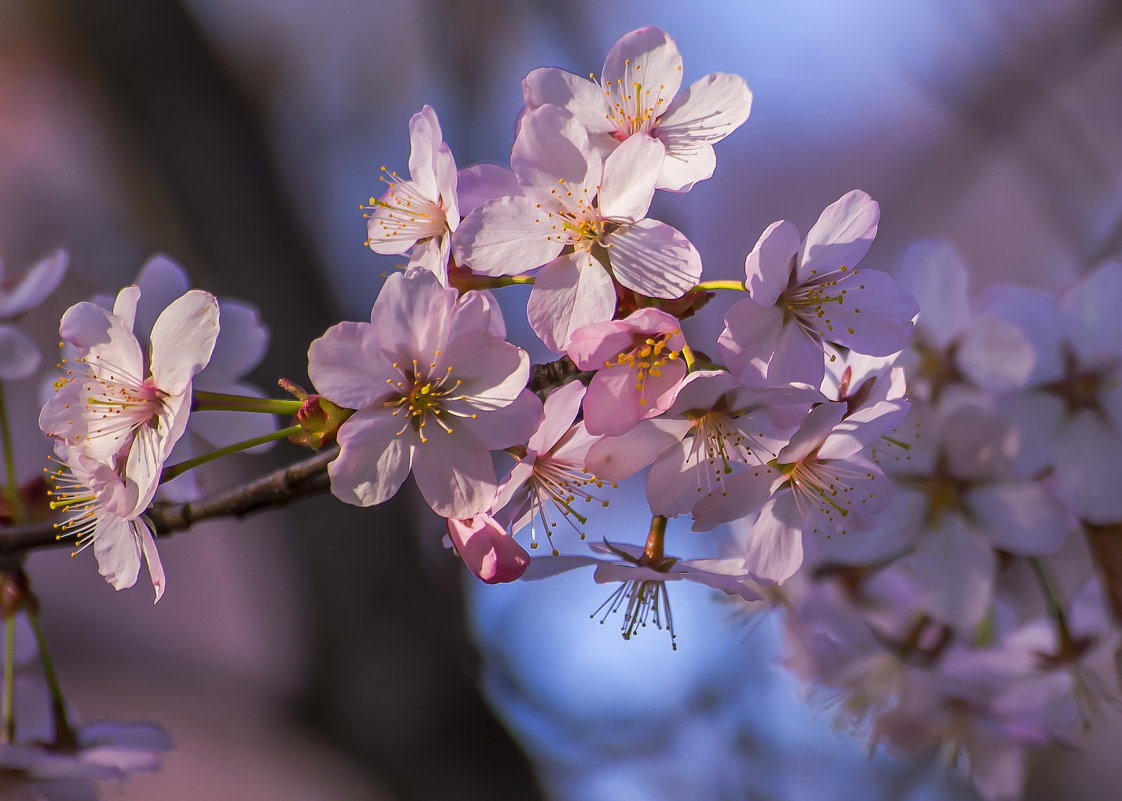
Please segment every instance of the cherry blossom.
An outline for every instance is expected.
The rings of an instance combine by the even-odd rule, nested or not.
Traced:
[[[746,285],[751,297],[729,308],[718,344],[729,368],[745,383],[774,385],[796,383],[819,387],[824,377],[823,342],[833,343],[866,355],[888,356],[908,345],[917,308],[914,301],[886,272],[855,267],[868,250],[877,231],[880,206],[865,193],[855,189],[827,207],[801,243],[794,224],[780,220],[767,228],[746,259]]]
[[[465,519],[450,518],[447,522],[447,539],[472,573],[483,582],[490,584],[511,582],[521,577],[529,565],[530,557],[517,543],[501,524],[488,514],[481,514]]]
[[[599,83],[553,67],[532,70],[523,81],[523,99],[529,111],[550,103],[568,109],[589,132],[595,145],[606,152],[639,133],[656,138],[665,148],[666,157],[656,181],[656,188],[683,192],[714,174],[715,156],[712,146],[748,120],[753,96],[742,77],[721,73],[710,73],[679,93],[682,81],[682,59],[673,40],[664,31],[650,26],[626,34],[611,48],[604,63]]]
[[[500,483],[493,506],[499,519],[509,520],[512,534],[529,524],[531,528],[531,549],[537,549],[537,522],[552,547],[552,535],[557,525],[553,510],[578,531],[587,520],[576,507],[580,501],[606,507],[609,501],[599,499],[589,488],[598,489],[605,483],[585,469],[586,456],[590,447],[598,438],[588,434],[583,423],[573,425],[586,389],[578,382],[572,382],[552,391],[545,401],[543,418],[526,444],[525,452]]]
[[[456,195],[457,181],[456,164],[448,146],[444,141],[435,111],[427,105],[410,119],[409,128],[411,148],[408,181],[382,167],[381,180],[390,186],[379,198],[370,197],[367,215],[368,247],[376,253],[393,255],[411,252],[410,265],[421,267],[431,272],[447,285],[447,269],[451,235],[460,221]]]
[[[378,505],[393,496],[411,471],[423,496],[437,513],[449,518],[469,518],[489,509],[497,486],[489,451],[524,442],[541,414],[540,402],[525,389],[529,374],[528,354],[493,333],[493,305],[480,293],[469,292],[459,302],[456,290],[443,288],[432,274],[419,270],[389,276],[371,311],[371,323],[346,322],[335,325],[309,347],[309,374],[318,392],[332,402],[356,411],[337,432],[340,453],[330,466],[332,492],[343,501],[360,506]]]
[[[635,311],[625,319],[584,326],[573,333],[567,353],[581,370],[596,370],[583,401],[586,427],[591,434],[617,436],[631,429],[640,420],[656,416],[666,409],[673,400],[672,391],[686,376],[686,368],[680,354],[685,343],[678,320],[665,312],[649,308]]]
[[[127,475],[121,476],[114,468],[88,456],[80,450],[58,442],[56,446],[56,469],[49,471],[51,507],[64,513],[65,520],[56,525],[60,537],[74,537],[77,553],[92,545],[101,575],[117,590],[133,586],[137,580],[142,556],[147,564],[157,603],[165,590],[165,575],[155,543],[153,529],[143,514],[151,498],[145,496],[144,488]]]
[[[208,363],[219,332],[219,307],[213,295],[196,289],[181,295],[161,312],[152,327],[148,364],[133,330],[141,290],[135,284],[120,291],[111,312],[89,301],[74,305],[63,316],[60,331],[63,340],[75,348],[77,355],[40,413],[40,429],[110,467],[120,453],[124,472],[140,489],[138,509],[147,505],[154,495],[165,460],[185,430],[190,409],[192,379]]]
[[[564,351],[571,333],[581,326],[610,320],[617,304],[613,281],[650,298],[677,298],[694,286],[701,276],[701,257],[686,237],[670,225],[646,218],[663,154],[661,145],[647,135],[632,137],[605,159],[591,146],[587,133],[569,111],[548,104],[526,114],[512,152],[511,166],[523,193],[490,201],[474,209],[458,228],[453,242],[457,261],[482,274],[494,276],[520,274],[540,267],[526,311],[532,327],[545,344],[557,352]]]

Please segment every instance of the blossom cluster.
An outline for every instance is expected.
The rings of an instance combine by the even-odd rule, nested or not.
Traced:
[[[1122,523],[1122,480],[1113,464],[1122,432],[1122,263],[1107,263],[1057,297],[1007,285],[970,297],[965,264],[948,243],[918,242],[892,272],[868,255],[878,231],[879,205],[859,189],[830,202],[805,233],[787,219],[769,224],[745,257],[743,278],[705,280],[702,256],[685,233],[649,215],[656,192],[684,194],[715,173],[715,146],[748,120],[752,96],[743,78],[714,72],[683,88],[683,61],[669,35],[651,26],[627,34],[611,47],[598,80],[546,67],[527,74],[509,165],[458,167],[432,107],[410,119],[408,177],[384,170],[385,191],[364,205],[369,250],[408,260],[387,278],[366,321],[336,323],[308,347],[310,394],[287,382],[297,400],[266,400],[240,380],[262,355],[267,337],[251,308],[190,287],[182,271],[160,256],[113,299],[77,303],[62,317],[63,372],[40,415],[40,428],[56,442],[51,508],[66,510],[61,532],[94,549],[102,575],[117,589],[135,584],[143,555],[159,600],[166,581],[146,512],[161,487],[173,499],[198,492],[178,476],[211,457],[186,451],[188,426],[226,454],[288,436],[300,444],[338,446],[328,469],[333,496],[361,508],[385,503],[412,480],[466,567],[485,583],[535,579],[594,564],[596,582],[619,585],[602,609],[622,613],[625,638],[649,624],[672,629],[667,582],[685,580],[711,587],[757,609],[781,607],[791,670],[873,744],[903,756],[941,748],[989,798],[1015,798],[1022,791],[1026,749],[1071,741],[1109,689],[1097,670],[1117,650],[1117,631],[1094,544]],[[590,552],[562,553],[553,540],[560,527],[595,536],[595,514],[625,481],[645,486],[644,545],[594,541]],[[556,361],[533,367],[526,350],[510,340],[496,292],[515,284],[530,285],[525,321]],[[723,558],[683,560],[668,554],[666,529],[672,517],[705,534]],[[719,290],[737,294],[715,342],[694,335],[690,322]],[[222,423],[215,413],[264,412],[252,425]],[[19,340],[10,334],[17,372],[35,372]],[[275,415],[294,415],[292,427],[277,431]],[[550,552],[531,558],[543,538]]]

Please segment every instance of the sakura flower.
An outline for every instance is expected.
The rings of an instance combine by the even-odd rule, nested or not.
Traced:
[[[680,356],[685,343],[678,320],[662,311],[648,308],[635,311],[625,319],[584,326],[573,333],[567,353],[581,370],[596,370],[583,401],[586,427],[591,434],[617,436],[631,429],[640,420],[656,416],[667,408],[672,399],[672,391],[686,376],[686,368]]]
[[[480,514],[466,519],[451,519],[447,521],[447,540],[455,549],[470,571],[484,582],[490,584],[511,582],[521,577],[531,562],[530,557],[517,543],[501,524],[488,514]]]
[[[332,327],[309,347],[309,373],[318,393],[339,406],[357,410],[338,430],[339,455],[329,467],[333,494],[345,502],[360,506],[376,505],[393,496],[411,471],[429,506],[446,518],[469,518],[489,509],[497,485],[489,451],[525,441],[541,414],[541,405],[525,388],[530,373],[527,353],[495,335],[492,304],[481,294],[469,291],[460,301],[456,290],[442,288],[435,276],[420,270],[390,275],[374,304],[370,323],[344,322]]]
[[[494,505],[499,518],[512,521],[510,527],[513,534],[529,523],[531,527],[531,550],[538,547],[535,520],[552,546],[552,533],[558,524],[550,509],[560,512],[561,518],[578,530],[574,520],[583,525],[588,519],[576,509],[578,499],[588,504],[595,500],[606,508],[608,500],[601,501],[587,487],[603,487],[603,482],[584,468],[589,447],[598,439],[588,434],[583,423],[573,425],[586,389],[578,382],[572,382],[553,391],[544,402],[544,417],[526,444],[525,453],[499,485]],[[554,547],[553,555],[559,555]]]
[[[88,456],[80,450],[58,443],[56,447],[57,468],[49,472],[51,508],[62,511],[67,518],[56,526],[60,538],[74,536],[77,553],[92,545],[101,575],[117,590],[133,586],[137,580],[142,556],[146,560],[157,603],[165,590],[165,576],[154,539],[154,531],[143,514],[151,497],[144,498],[144,488],[126,474],[123,478],[111,467]]]
[[[732,306],[725,317],[726,327],[717,342],[728,366],[743,382],[769,385],[801,383],[819,387],[824,377],[823,341],[869,355],[885,356],[898,352],[908,344],[917,307],[912,299],[886,272],[855,267],[870,247],[877,230],[879,206],[865,193],[855,189],[827,207],[801,244],[794,224],[780,220],[767,228],[746,259],[746,285],[751,297]]]
[[[673,39],[656,27],[646,27],[624,35],[608,52],[599,83],[552,67],[532,70],[523,81],[523,95],[528,111],[549,103],[567,108],[587,128],[595,145],[607,151],[639,133],[655,137],[665,148],[666,157],[656,181],[657,188],[683,192],[712,175],[716,163],[712,146],[745,122],[750,114],[752,95],[742,77],[715,72],[702,78],[680,93],[683,63]]]
[[[111,312],[90,301],[73,305],[63,316],[60,329],[61,338],[76,348],[77,356],[40,413],[40,428],[97,461],[113,467],[118,454],[123,454],[123,473],[141,489],[137,509],[143,509],[154,496],[164,461],[184,432],[190,410],[192,379],[209,361],[218,333],[219,307],[213,295],[196,289],[185,293],[163,310],[152,327],[148,364],[133,330],[140,290],[134,285],[121,290]]]
[[[645,134],[632,137],[604,160],[590,143],[587,132],[570,112],[550,104],[531,111],[524,118],[510,158],[523,194],[490,201],[474,209],[458,228],[453,242],[457,261],[482,274],[494,276],[520,274],[540,267],[526,311],[532,327],[550,349],[564,351],[571,333],[583,325],[610,320],[617,304],[613,278],[625,287],[648,297],[677,298],[694,286],[701,276],[701,258],[687,238],[669,225],[646,218],[663,155],[662,146]]]
[[[414,114],[409,123],[411,150],[409,161],[409,180],[404,180],[383,166],[380,180],[389,184],[389,189],[378,198],[370,198],[367,217],[368,239],[366,243],[374,253],[395,255],[411,251],[410,265],[419,266],[431,272],[447,286],[447,270],[451,234],[459,222],[456,191],[457,177],[456,165],[448,145],[443,141],[441,129],[435,111],[426,104],[420,113]]]
[[[766,469],[741,471],[726,480],[724,492],[703,498],[694,508],[694,530],[707,530],[722,522],[746,516],[757,507],[761,484],[767,486],[772,493],[751,527],[748,539],[748,564],[758,576],[780,582],[792,576],[803,563],[803,538],[844,536],[851,530],[868,530],[889,500],[892,490],[882,471],[863,454],[866,445],[882,433],[876,419],[851,421],[844,419],[846,404],[829,402],[813,409],[788,443]]]
[[[245,375],[255,368],[265,356],[269,333],[253,306],[235,299],[221,298],[219,312],[219,334],[209,361],[193,378],[192,390],[261,398],[262,391],[244,381]],[[216,449],[271,433],[276,430],[277,418],[271,415],[206,410],[194,412],[190,417],[187,434],[177,442],[169,461],[177,463],[193,458],[199,452],[199,442]],[[142,347],[147,347],[158,314],[176,298],[186,293],[190,287],[188,275],[176,262],[163,255],[155,255],[144,263],[135,281],[141,292],[136,312],[134,331]],[[199,496],[201,491],[195,471],[190,471],[159,487],[165,498],[177,501],[191,500]],[[251,449],[249,453],[261,453],[269,448],[269,444]]]
[[[536,580],[588,565],[596,565],[594,580],[599,584],[621,583],[619,587],[591,616],[604,612],[601,624],[610,615],[623,610],[621,633],[624,639],[629,639],[650,622],[657,628],[667,630],[671,637],[672,648],[677,650],[666,582],[683,580],[699,583],[751,603],[762,601],[761,586],[741,558],[707,559],[683,561],[640,546],[617,544],[604,540],[603,544],[593,543],[589,546],[595,553],[606,558],[569,555],[534,558],[523,579]]]
[[[651,463],[647,486],[647,499],[653,514],[671,517],[690,512],[700,499],[724,493],[727,480],[736,470],[746,468],[779,479],[779,473],[767,466],[786,442],[785,432],[774,425],[768,415],[768,406],[797,405],[804,414],[810,403],[820,397],[817,392],[788,389],[765,390],[742,388],[727,371],[703,370],[690,373],[675,391],[673,402],[661,417],[639,421],[635,427],[620,436],[605,438],[589,449],[587,467],[602,478],[619,481]],[[767,481],[752,482],[751,488],[756,494],[756,510],[768,499],[772,487]],[[738,511],[752,502],[741,497]]]
[[[6,275],[4,262],[0,259],[0,321],[7,322],[13,320],[41,303],[57,286],[65,273],[68,257],[65,251],[57,250],[38,262],[21,277],[16,279]],[[0,380],[16,380],[30,377],[38,369],[41,357],[37,346],[22,332],[10,325],[0,325]]]

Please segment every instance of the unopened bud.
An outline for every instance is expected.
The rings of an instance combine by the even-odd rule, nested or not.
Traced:
[[[300,409],[293,420],[300,425],[301,431],[288,438],[296,444],[306,446],[316,450],[333,443],[340,426],[353,414],[353,410],[345,409],[318,395],[313,394],[304,396]]]
[[[0,619],[7,621],[22,610],[30,610],[33,614],[38,612],[38,602],[31,590],[29,581],[25,572],[20,567],[10,571],[0,572]]]

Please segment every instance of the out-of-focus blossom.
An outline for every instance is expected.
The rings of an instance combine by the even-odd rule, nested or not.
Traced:
[[[38,262],[21,277],[15,278],[7,275],[4,262],[0,259],[0,321],[8,323],[40,304],[58,286],[66,271],[68,256],[64,250],[56,250]],[[38,347],[23,333],[13,326],[5,324],[0,326],[0,380],[17,380],[30,377],[38,369],[41,359]]]

